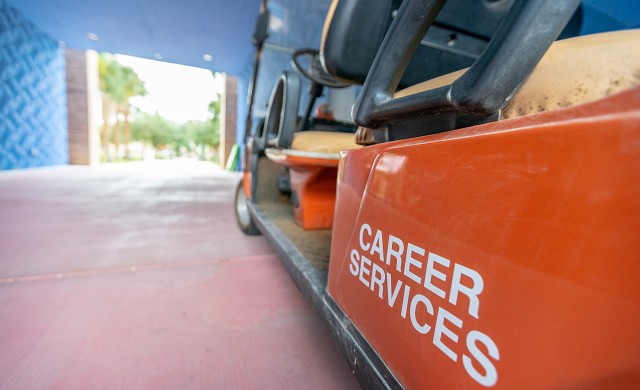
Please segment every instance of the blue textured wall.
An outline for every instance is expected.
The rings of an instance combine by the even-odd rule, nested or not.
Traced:
[[[65,70],[63,53],[54,40],[27,20],[4,0],[0,0],[0,169],[24,168],[63,164],[68,163],[67,120]]]

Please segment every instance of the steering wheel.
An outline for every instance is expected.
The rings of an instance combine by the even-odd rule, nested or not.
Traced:
[[[342,88],[350,86],[351,84],[347,82],[341,81],[326,72],[322,66],[320,58],[319,51],[314,49],[303,48],[295,51],[292,55],[291,65],[298,73],[316,83],[331,88]],[[301,64],[300,59],[305,56],[311,56],[308,69]]]

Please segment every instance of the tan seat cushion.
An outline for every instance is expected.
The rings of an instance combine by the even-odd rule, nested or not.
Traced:
[[[292,144],[291,149],[295,150],[319,153],[323,153],[336,154],[344,150],[356,149],[362,146],[355,144],[355,135],[350,133],[329,132],[321,131],[303,131],[301,132],[294,133],[294,138]]]
[[[626,30],[578,37],[555,42],[546,53],[529,77],[501,112],[500,119],[507,119],[571,106],[597,100],[635,86],[640,85],[640,30]],[[397,92],[394,97],[406,96],[451,84],[467,70],[464,69],[418,84]]]

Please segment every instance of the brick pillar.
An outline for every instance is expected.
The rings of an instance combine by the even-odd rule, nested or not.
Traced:
[[[237,98],[237,88],[238,84],[237,79],[235,76],[224,75],[225,84],[225,88],[221,97],[220,114],[221,112],[220,125],[220,163],[223,168],[225,166],[230,154],[231,149],[236,142]]]
[[[67,49],[65,53],[67,94],[68,126],[69,163],[76,165],[93,165],[99,163],[100,153],[100,144],[98,122],[100,113],[96,108],[96,101],[98,97],[99,82],[97,53],[90,51],[71,50]]]

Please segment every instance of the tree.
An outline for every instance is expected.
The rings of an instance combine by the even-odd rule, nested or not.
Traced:
[[[215,156],[220,139],[219,128],[219,123],[212,120],[206,121],[189,121],[183,125],[183,132],[188,139],[199,149],[199,154],[202,158],[207,155],[206,150],[210,149]]]
[[[116,155],[119,148],[121,129],[124,134],[125,152],[125,156],[129,158],[129,150],[128,145],[131,138],[131,130],[129,119],[131,108],[129,103],[129,99],[134,96],[144,96],[147,92],[144,83],[133,69],[122,65],[109,54],[101,54],[99,57],[99,67],[100,87],[102,94],[103,132],[102,138],[105,157],[109,162],[111,158],[108,147],[110,138],[110,124],[115,117],[114,136],[114,143],[116,146]]]
[[[102,141],[103,153],[108,162],[110,159],[109,150],[108,146],[110,142],[110,122],[111,118],[114,113],[114,107],[113,102],[120,99],[120,89],[118,81],[118,69],[116,64],[109,55],[101,54],[98,61],[99,71],[99,85],[102,92],[102,114],[103,118],[102,137]]]
[[[220,113],[221,109],[221,99],[220,94],[217,94],[217,96],[214,100],[209,103],[208,110],[209,112],[212,116],[212,121],[217,121],[219,122]]]
[[[147,92],[144,82],[140,80],[136,72],[132,69],[128,67],[123,67],[121,68],[123,83],[123,94],[124,98],[119,107],[124,120],[123,128],[124,132],[125,158],[129,160],[129,144],[131,141],[131,128],[129,118],[131,111],[131,106],[129,102],[129,98],[136,96],[145,96]]]
[[[151,145],[157,150],[165,148],[174,143],[176,139],[176,135],[179,130],[177,126],[163,118],[157,113],[153,115],[145,113],[140,113],[131,124],[132,126],[132,138]]]
[[[210,102],[208,108],[211,115],[209,131],[205,128],[201,128],[199,133],[196,136],[196,144],[210,147],[216,157],[217,157],[218,148],[220,144],[220,123],[221,101],[220,95],[218,94],[216,99]]]
[[[213,119],[202,121],[192,120],[181,125],[177,125],[165,119],[157,113],[153,115],[141,112],[134,116],[131,123],[132,129],[132,139],[142,142],[153,147],[156,151],[170,148],[174,149],[176,155],[180,156],[183,150],[187,150],[190,153],[196,151],[200,157],[206,159],[211,156],[215,159],[217,155],[217,149],[220,143],[219,126],[219,122]]]

